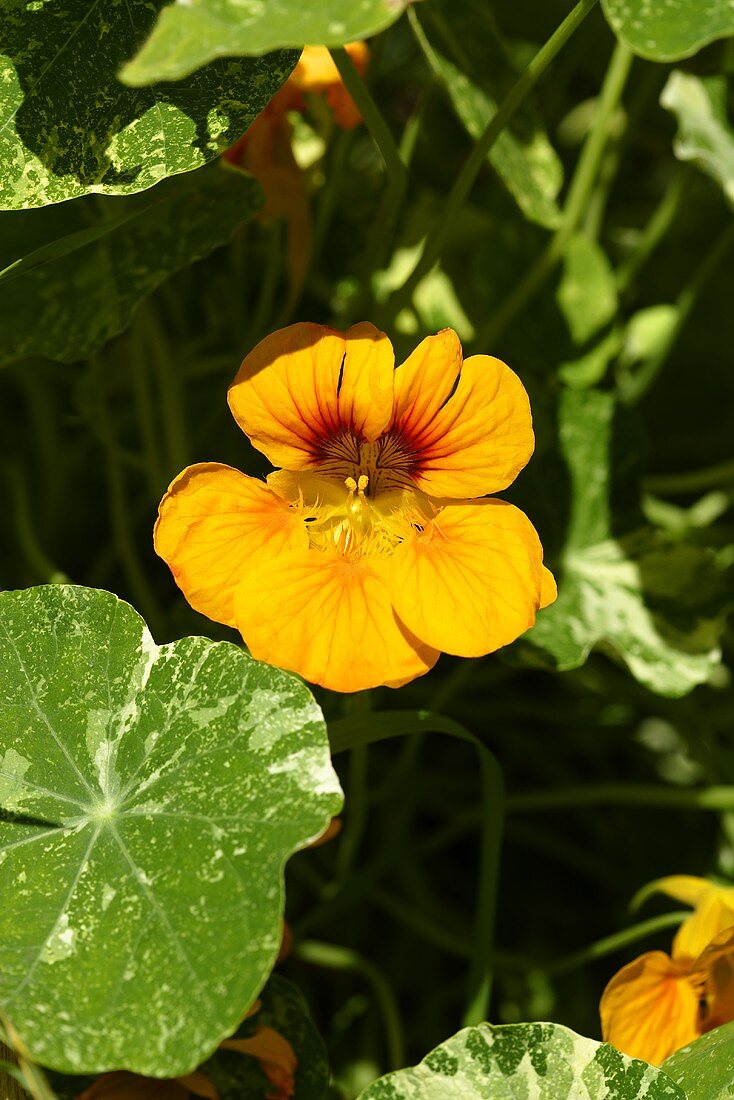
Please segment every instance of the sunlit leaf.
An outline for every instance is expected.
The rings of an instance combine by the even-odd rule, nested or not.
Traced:
[[[718,641],[722,605],[717,567],[707,550],[669,539],[641,525],[621,536],[614,530],[612,515],[613,472],[617,458],[612,454],[615,401],[612,394],[586,390],[568,390],[562,396],[560,410],[560,443],[570,482],[570,513],[557,602],[545,611],[525,638],[548,653],[558,669],[574,669],[584,663],[592,649],[599,648],[624,663],[639,682],[662,695],[680,696],[708,678],[721,659]]]
[[[577,234],[568,241],[563,258],[563,273],[557,293],[558,301],[575,344],[583,344],[592,337],[612,319],[617,309],[617,294],[614,273],[604,251],[596,242],[582,234]]]
[[[727,82],[724,76],[701,78],[676,70],[670,75],[661,95],[660,103],[675,115],[678,123],[678,130],[674,143],[674,153],[680,160],[692,162],[719,184],[730,202],[734,203],[734,132],[727,118]]]
[[[191,0],[187,3],[175,3],[164,8],[149,38],[140,52],[123,70],[122,79],[130,85],[139,86],[163,80],[179,80],[213,59],[230,56],[260,55],[281,47],[301,47],[311,44],[339,46],[353,40],[367,38],[388,26],[402,14],[408,0],[321,0],[317,3],[304,3],[300,0],[269,0],[243,4],[241,0]]]
[[[143,89],[126,88],[118,79],[118,68],[132,55],[151,27],[165,0],[104,3],[99,0],[48,0],[42,3],[9,0],[3,6],[3,30],[0,51],[0,209],[35,207],[91,193],[121,195],[141,191],[168,177],[202,166],[236,141],[282,83],[297,59],[297,54],[282,51],[257,59],[218,61],[184,82]]]
[[[623,356],[625,361],[629,364],[654,358],[665,348],[671,334],[678,322],[679,310],[674,304],[661,304],[643,309],[632,315],[627,324],[624,336]]]
[[[0,365],[37,354],[68,363],[89,356],[128,326],[140,301],[176,271],[196,261],[230,239],[235,229],[261,206],[262,197],[258,184],[244,173],[213,167],[183,179],[168,181],[146,195],[119,200],[88,197],[41,210],[0,213],[0,266],[31,252],[37,243],[43,254],[29,257],[29,266],[3,283],[0,295]],[[55,250],[58,256],[38,263]],[[106,224],[118,226],[104,233]]]
[[[415,9],[419,24],[419,37],[428,61],[444,86],[458,117],[472,138],[478,139],[497,110],[497,105],[516,75],[510,59],[497,33],[491,10],[483,0],[470,0],[458,5],[449,0],[434,0]],[[560,212],[556,199],[562,183],[562,166],[539,121],[530,108],[526,108],[495,142],[489,154],[489,161],[528,219],[551,229],[559,224]]]
[[[463,1030],[435,1049],[416,1067],[398,1071],[380,1079],[360,1094],[359,1100],[488,1100],[522,1100],[534,1096],[565,1100],[577,1097],[587,1100],[687,1100],[680,1088],[661,1071],[641,1061],[631,1059],[606,1044],[582,1037],[559,1024],[533,1023],[496,1026],[485,1024]]]
[[[709,0],[602,0],[602,6],[609,22],[616,34],[638,55],[656,61],[672,61],[691,56],[707,43],[734,33],[734,8],[728,3]]]
[[[323,1043],[313,1023],[303,996],[297,986],[280,976],[273,974],[257,998],[261,1005],[258,1012],[244,1020],[232,1038],[250,1038],[262,1027],[271,1028],[286,1039],[297,1059],[294,1081],[296,1100],[323,1100],[329,1080],[329,1068]],[[267,1100],[273,1089],[255,1057],[232,1050],[218,1050],[200,1069],[216,1087],[221,1100]],[[95,1081],[93,1076],[74,1077],[55,1073],[50,1075],[58,1100],[73,1100]]]
[[[0,1002],[24,1048],[40,1063],[73,1074],[123,1067],[154,1076],[176,1076],[190,1071],[235,1029],[265,981],[279,948],[283,905],[283,866],[289,855],[319,835],[340,805],[340,790],[330,762],[324,723],[311,694],[296,678],[255,662],[231,644],[190,637],[158,648],[135,610],[109,593],[69,586],[47,586],[0,595],[0,806],[1,943]]]
[[[688,1046],[680,1050],[665,1061],[663,1069],[683,1090],[687,1100],[730,1100],[734,1093],[734,1023],[729,1023],[706,1034]]]

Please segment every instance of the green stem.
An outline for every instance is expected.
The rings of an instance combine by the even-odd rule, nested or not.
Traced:
[[[610,121],[619,103],[631,65],[633,56],[628,47],[620,42],[615,47],[602,86],[595,122],[585,141],[565,200],[561,224],[535,262],[510,294],[495,311],[476,337],[476,342],[484,346],[493,346],[508,326],[532,299],[558,264],[568,241],[579,225],[599,169],[600,162],[609,134]]]
[[[345,823],[339,841],[339,846],[336,861],[336,882],[344,882],[349,876],[358,852],[367,825],[369,776],[367,747],[365,743],[355,745],[350,752],[346,805]],[[344,705],[347,721],[351,716],[360,717],[370,714],[370,694],[368,690],[345,698]]]
[[[684,182],[687,176],[678,168],[665,190],[660,201],[641,234],[635,250],[619,268],[616,275],[618,292],[625,294],[642,268],[668,231],[676,218],[684,191]]]
[[[247,327],[243,339],[243,346],[249,350],[268,331],[268,323],[273,313],[273,306],[281,272],[283,247],[281,227],[279,221],[271,220],[269,227],[268,244],[262,278],[259,285],[259,290],[251,321]]]
[[[382,157],[391,187],[402,194],[407,188],[408,177],[396,142],[388,125],[346,50],[342,49],[333,49],[331,53],[336,66],[347,90],[354,101]]]
[[[139,309],[137,323],[141,325],[141,338],[148,353],[148,362],[152,364],[157,380],[160,397],[160,407],[167,453],[167,466],[166,475],[169,480],[189,464],[189,447],[184,405],[184,388],[179,363],[175,362],[160,327],[153,304],[149,301],[144,303]]]
[[[607,805],[664,808],[686,811],[701,811],[726,812],[734,810],[734,786],[714,786],[706,788],[690,789],[669,788],[660,786],[610,783],[593,786],[583,786],[507,796],[507,812],[535,812]]]
[[[103,443],[105,452],[109,509],[114,543],[132,595],[138,609],[146,620],[154,634],[159,633],[162,620],[156,599],[137,554],[128,504],[124,477],[118,454],[118,449],[112,421],[109,412],[102,374],[96,364],[91,368],[95,371],[97,384],[97,412],[99,433]]]
[[[455,934],[440,926],[423,912],[395,898],[385,890],[379,888],[370,895],[371,900],[382,909],[414,933],[451,956],[465,959],[469,957],[471,946],[464,937]]]
[[[697,470],[680,473],[655,475],[643,479],[643,486],[649,492],[663,496],[684,495],[707,491],[722,486],[729,486],[734,483],[734,461],[730,461]]]
[[[734,243],[734,221],[719,235],[690,280],[680,293],[676,302],[677,314],[675,323],[668,334],[663,346],[653,358],[643,363],[633,375],[621,375],[618,382],[621,399],[628,404],[633,404],[639,401],[651,388],[667,360],[678,338],[707,282]]]
[[[613,954],[638,941],[665,929],[680,925],[684,919],[690,916],[690,912],[680,911],[665,914],[645,920],[595,942],[584,948],[565,957],[557,962],[543,968],[548,975],[562,975],[608,955]]]
[[[501,134],[551,62],[594,7],[597,0],[580,0],[571,12],[536,54],[505,97],[474,147],[451,188],[439,222],[426,240],[416,265],[403,286],[392,297],[389,304],[392,317],[409,304],[416,286],[438,260],[453,221],[464,204],[493,144]]]
[[[158,499],[167,484],[166,474],[160,451],[160,434],[157,428],[150,383],[148,354],[149,350],[145,345],[142,336],[141,326],[133,325],[130,335],[131,351],[131,373],[134,398],[151,499]]]
[[[295,944],[293,955],[304,962],[317,966],[340,971],[351,971],[361,974],[371,986],[380,1009],[385,1028],[388,1053],[388,1068],[392,1070],[405,1067],[406,1058],[404,1037],[395,998],[391,988],[384,975],[371,963],[355,951],[341,946],[311,940]]]
[[[34,526],[29,505],[29,496],[26,484],[19,465],[12,463],[7,466],[6,473],[10,491],[10,498],[17,540],[26,562],[34,575],[44,583],[66,583],[69,578],[48,558],[39,542]]]
[[[469,978],[468,1003],[463,1020],[465,1026],[482,1022],[487,1018],[491,995],[494,957],[494,932],[504,817],[504,786],[502,772],[496,759],[487,747],[461,724],[449,718],[427,712],[395,711],[341,719],[331,725],[329,733],[333,753],[389,738],[423,732],[437,732],[456,737],[473,745],[478,750],[483,794],[481,820],[481,851],[475,922]]]

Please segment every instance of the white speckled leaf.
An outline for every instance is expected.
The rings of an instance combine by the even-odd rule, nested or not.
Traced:
[[[571,513],[560,577],[558,601],[545,610],[525,639],[546,652],[557,669],[566,670],[581,666],[595,647],[622,661],[637,680],[658,694],[677,697],[706,681],[720,660],[721,599],[717,591],[720,581],[717,565],[705,549],[679,541],[670,541],[651,529],[638,529],[620,539],[612,529],[610,501],[616,458],[612,453],[615,398],[610,392],[568,389],[562,395],[559,412],[561,450],[568,469],[571,498]]]
[[[134,90],[120,83],[117,70],[133,55],[152,26],[165,0],[4,0],[2,13],[0,48],[0,209],[18,209],[46,205],[89,193],[120,195],[142,191],[168,176],[190,171],[215,158],[241,135],[286,78],[298,54],[282,51],[261,58],[218,61],[181,83]]]
[[[734,132],[727,118],[727,79],[723,76],[715,76],[702,79],[681,71],[674,71],[668,79],[660,98],[661,105],[675,114],[679,129],[674,142],[674,151],[679,160],[691,161],[720,185],[730,203],[734,204]]]
[[[734,1096],[734,1023],[728,1023],[706,1034],[688,1046],[683,1048],[667,1059],[663,1065],[665,1071],[685,1092],[686,1100],[731,1100]]]
[[[0,366],[35,354],[70,363],[93,354],[128,326],[140,302],[172,274],[199,259],[230,239],[237,226],[249,218],[261,206],[262,194],[256,181],[243,173],[213,166],[185,177],[164,182],[151,192],[122,199],[87,197],[37,210],[0,213],[0,267],[25,254],[30,262],[26,270],[16,269],[0,288]],[[70,252],[63,252],[64,242],[76,243],[69,235],[114,224],[121,223]],[[35,267],[32,250],[47,248],[49,240],[62,254]]]
[[[190,637],[158,648],[135,610],[109,593],[63,585],[0,594],[0,844],[1,944],[0,1003],[26,1048],[39,1063],[73,1074],[123,1067],[156,1076],[175,1076],[191,1071],[237,1026],[268,976],[279,947],[283,906],[283,867],[288,856],[319,835],[342,804],[321,714],[308,689],[292,676],[253,661],[234,645]]]
[[[236,1038],[251,1038],[261,1026],[272,1028],[289,1041],[297,1060],[294,1082],[296,1100],[324,1100],[329,1080],[329,1067],[324,1045],[311,1018],[306,1002],[298,987],[278,974],[273,974],[258,997],[261,1007],[257,1013],[243,1021],[235,1034]],[[266,1077],[255,1058],[233,1051],[219,1050],[202,1065],[202,1071],[216,1087],[220,1100],[270,1100],[274,1086]],[[95,1078],[89,1076],[73,1077],[51,1072],[50,1080],[58,1100],[74,1100],[95,1082]]]
[[[392,1073],[374,1083],[360,1094],[359,1100],[531,1100],[687,1100],[680,1088],[662,1072],[642,1061],[630,1059],[607,1044],[582,1037],[560,1025],[548,1023],[531,1023],[496,1026],[485,1024],[463,1030],[434,1050],[416,1067]]]
[[[246,55],[258,55],[283,47],[302,47],[309,44],[320,44],[333,47],[376,34],[396,20],[406,7],[408,0],[320,0],[316,3],[299,0],[178,0],[163,9],[149,39],[140,52],[123,70],[122,79],[136,87],[162,80],[178,80],[215,58]]]
[[[432,0],[415,8],[422,29],[421,43],[429,63],[446,89],[456,114],[471,137],[477,141],[497,110],[497,105],[518,75],[498,34],[491,9],[485,0],[463,0],[459,6],[452,0]],[[556,201],[563,179],[562,164],[543,129],[539,118],[530,105],[526,105],[496,140],[488,155],[488,159],[527,219],[551,229],[559,225],[561,214]]]
[[[618,37],[628,44],[637,55],[656,61],[672,61],[691,56],[703,46],[719,38],[734,34],[734,7],[725,0],[602,0],[602,6],[608,21]]]

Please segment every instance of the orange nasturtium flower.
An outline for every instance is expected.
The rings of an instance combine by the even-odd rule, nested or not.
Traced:
[[[734,889],[692,876],[670,876],[652,884],[651,890],[658,890],[679,901],[694,907],[692,915],[683,922],[674,938],[671,957],[660,951],[647,952],[620,970],[607,985],[601,1001],[600,1009],[604,1039],[628,1055],[656,1064],[713,1028],[734,1019]]]
[[[292,128],[288,115],[290,111],[304,112],[307,106],[306,95],[316,94],[325,96],[336,124],[344,130],[352,129],[361,119],[358,109],[344,86],[328,49],[322,46],[311,46],[305,48],[293,72],[240,139],[222,155],[225,160],[250,172],[261,184],[266,200],[261,213],[266,217],[284,218],[288,228],[288,261],[292,284],[299,287],[305,272],[310,248],[311,226],[306,183],[303,173],[294,156],[292,146]],[[358,71],[362,74],[366,71],[369,59],[369,50],[365,42],[353,42],[345,47]]]
[[[214,1084],[200,1069],[193,1073],[176,1079],[164,1079],[150,1078],[126,1071],[116,1071],[101,1077],[91,1086],[78,1096],[76,1100],[189,1100],[193,1097],[203,1097],[209,1100],[219,1100],[219,1094]],[[288,1100],[295,1095],[294,1077],[297,1067],[297,1058],[289,1041],[269,1026],[259,1026],[251,1037],[229,1039],[220,1044],[220,1050],[231,1050],[256,1058],[269,1083],[267,1100]],[[260,1002],[256,1002],[246,1016],[253,1016],[260,1008]]]
[[[488,495],[506,488],[529,460],[534,444],[528,396],[518,377],[500,360],[481,354],[463,360],[458,335],[450,328],[428,338],[396,369],[391,341],[371,324],[362,322],[344,334],[315,324],[296,324],[266,337],[245,359],[227,395],[231,412],[252,443],[278,467],[264,483],[217,462],[188,467],[173,481],[160,506],[154,543],[192,607],[215,620],[238,628],[254,656],[337,691],[350,692],[383,684],[396,687],[429,671],[442,651],[468,658],[486,654],[513,641],[533,624],[537,610],[555,599],[555,582],[543,563],[538,534],[522,511]]]

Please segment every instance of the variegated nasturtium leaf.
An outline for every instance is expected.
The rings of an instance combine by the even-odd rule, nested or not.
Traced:
[[[121,79],[135,87],[163,80],[178,80],[216,58],[247,55],[259,55],[284,47],[302,47],[319,44],[337,48],[353,40],[367,38],[386,28],[400,16],[409,0],[320,0],[316,3],[307,3],[301,0],[189,0],[185,3],[179,1],[163,8],[149,38],[135,58],[125,66]]]
[[[298,57],[293,51],[280,51],[261,58],[218,61],[183,82],[134,90],[119,82],[118,71],[141,44],[166,0],[46,0],[42,3],[8,0],[3,4],[0,67],[0,209],[13,210],[46,205],[90,193],[121,195],[139,192],[170,176],[196,169],[217,156],[240,137],[289,74]]]
[[[418,34],[428,62],[445,88],[456,114],[471,137],[478,139],[497,110],[498,103],[518,74],[499,35],[490,6],[483,0],[464,0],[458,5],[451,0],[433,0],[416,6],[414,10],[419,23]],[[563,181],[562,165],[544,131],[539,117],[530,106],[526,106],[496,140],[488,155],[489,161],[525,216],[532,222],[551,228],[559,225],[561,214],[556,200]]]
[[[639,56],[655,61],[673,61],[692,56],[703,46],[717,39],[734,34],[734,8],[724,0],[633,0],[602,0],[602,6],[608,21],[617,36]]]
[[[171,275],[230,240],[237,226],[253,215],[262,204],[261,188],[251,176],[215,164],[198,172],[162,183],[147,193],[122,199],[91,196],[37,210],[0,213],[0,268],[26,256],[29,266],[13,270],[0,286],[0,366],[29,356],[40,355],[67,363],[90,356],[129,325],[140,302]],[[76,248],[76,243],[94,227],[101,232]],[[46,260],[51,249],[59,254]]]
[[[682,1090],[662,1072],[644,1062],[629,1058],[607,1044],[582,1037],[560,1025],[549,1023],[530,1023],[494,1026],[486,1024],[464,1029],[435,1049],[417,1066],[392,1073],[378,1080],[360,1094],[359,1100],[525,1100],[536,1096],[545,1100],[687,1100]]]
[[[678,1051],[666,1060],[662,1068],[683,1090],[687,1100],[731,1100],[734,1095],[734,1023],[728,1023],[707,1033],[699,1039]]]
[[[283,908],[283,867],[290,854],[319,836],[342,803],[321,714],[308,689],[298,679],[252,660],[235,646],[192,637],[158,647],[134,609],[111,594],[65,584],[0,594],[0,941],[0,1005],[32,1059],[63,1072],[86,1073],[125,1068],[153,1076],[179,1076],[199,1065],[236,1028],[266,980],[280,945]]]
[[[559,411],[560,450],[569,474],[570,513],[563,556],[559,567],[559,595],[526,636],[527,642],[545,651],[557,669],[566,670],[581,666],[595,647],[624,663],[637,680],[660,695],[681,696],[707,679],[720,660],[719,638],[723,608],[721,572],[714,556],[704,548],[669,538],[645,526],[635,510],[635,524],[619,535],[612,526],[612,496],[616,488],[613,475],[622,463],[615,452],[616,401],[612,393],[598,391],[567,389],[561,396]],[[618,505],[614,514],[620,522],[623,514]]]
[[[727,106],[727,77],[713,76],[702,78],[677,70],[671,73],[660,97],[661,105],[673,113],[677,119],[678,129],[673,147],[676,157],[683,161],[690,161],[718,183],[730,203],[734,206],[734,131],[728,119]]]
[[[297,1061],[294,1077],[295,1100],[323,1100],[329,1083],[329,1068],[325,1048],[312,1020],[303,995],[296,985],[279,975],[273,974],[257,998],[261,1006],[258,1012],[243,1021],[232,1038],[251,1038],[261,1027],[271,1029],[288,1041]],[[219,1100],[268,1100],[274,1088],[255,1058],[232,1050],[219,1050],[201,1066],[201,1070],[217,1089]],[[74,1100],[95,1082],[91,1076],[74,1077],[52,1072],[48,1077],[59,1100]]]

